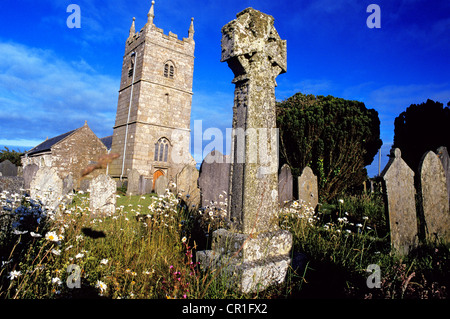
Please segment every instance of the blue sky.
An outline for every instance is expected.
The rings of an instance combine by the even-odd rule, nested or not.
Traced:
[[[429,98],[446,104],[450,99],[450,1],[400,0],[381,1],[325,0],[313,1],[223,0],[156,0],[154,23],[167,33],[172,30],[179,38],[187,37],[190,20],[194,16],[196,50],[191,121],[202,120],[202,128],[217,127],[224,132],[231,124],[234,86],[231,82],[233,74],[226,64],[220,62],[221,27],[235,18],[236,14],[248,6],[274,16],[276,28],[282,38],[287,40],[288,56],[288,71],[277,78],[276,99],[283,100],[298,92],[333,96],[362,101],[367,107],[377,109],[381,121],[382,155],[382,169],[387,161],[387,154],[393,141],[394,118],[411,104],[424,102]],[[115,117],[124,46],[133,17],[136,17],[136,30],[144,27],[151,0],[118,0],[112,1],[90,0],[1,0],[0,6],[0,147],[8,146],[25,150],[40,143],[47,137],[52,137],[82,126],[85,120],[99,137],[111,135]],[[381,10],[381,28],[369,29],[366,24],[367,6],[372,3],[378,4]],[[81,6],[81,29],[67,28],[67,6],[72,3]],[[376,157],[369,169],[370,177],[378,173],[378,162]],[[196,160],[200,162],[203,154],[193,154]]]

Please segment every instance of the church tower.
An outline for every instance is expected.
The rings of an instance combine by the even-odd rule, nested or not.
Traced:
[[[112,178],[124,179],[132,169],[138,170],[140,174],[154,181],[160,176],[166,175],[170,181],[187,163],[194,160],[189,153],[190,119],[191,110],[195,43],[193,38],[194,34],[193,17],[188,32],[188,37],[179,40],[176,34],[169,32],[167,36],[162,30],[154,25],[154,1],[152,1],[146,25],[137,33],[135,29],[135,17],[132,23],[125,47],[116,118],[114,127],[111,153],[119,154],[118,158],[111,163],[109,172]]]

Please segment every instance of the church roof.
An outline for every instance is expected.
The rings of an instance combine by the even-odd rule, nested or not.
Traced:
[[[29,156],[48,151],[50,151],[51,147],[71,134],[77,130],[73,130],[68,132],[49,139],[48,139],[30,150],[30,151],[24,153]]]

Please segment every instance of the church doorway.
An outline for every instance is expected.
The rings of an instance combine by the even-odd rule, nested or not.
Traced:
[[[155,188],[155,183],[158,178],[162,176],[164,176],[164,172],[162,170],[158,170],[154,172],[153,177],[153,191]]]

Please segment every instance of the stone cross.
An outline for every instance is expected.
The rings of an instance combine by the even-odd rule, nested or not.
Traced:
[[[425,220],[425,229],[427,237],[430,240],[442,239],[446,242],[450,242],[450,221],[449,202],[447,190],[447,183],[446,178],[442,164],[438,156],[432,151],[428,151],[424,156],[419,166],[421,193],[421,200],[423,216]]]
[[[397,254],[405,255],[413,248],[417,245],[417,218],[415,202],[414,173],[402,158],[400,149],[396,148],[391,150],[390,160],[381,174],[384,182],[385,191],[387,198],[387,205],[389,217],[391,243],[391,247]]]
[[[229,216],[232,223],[230,230],[220,229],[214,232],[211,251],[198,252],[197,257],[204,267],[218,267],[225,276],[229,279],[229,283],[245,293],[264,289],[271,285],[283,282],[290,262],[289,252],[292,246],[292,235],[287,231],[278,229],[277,215],[279,210],[278,195],[278,138],[276,130],[275,97],[276,76],[286,71],[286,41],[281,39],[274,27],[274,18],[250,7],[237,14],[237,18],[222,28],[222,62],[226,61],[234,74],[235,94],[233,112],[233,133],[231,149],[232,164],[230,169]]]

